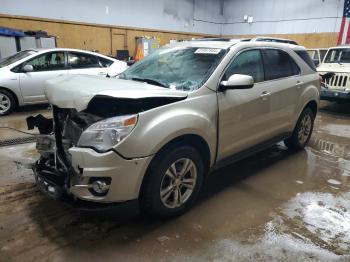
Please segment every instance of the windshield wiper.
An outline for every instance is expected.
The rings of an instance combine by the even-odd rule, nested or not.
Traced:
[[[169,88],[169,86],[156,80],[148,78],[142,78],[135,77],[131,78],[131,80],[143,82],[154,85],[160,86],[162,87]]]

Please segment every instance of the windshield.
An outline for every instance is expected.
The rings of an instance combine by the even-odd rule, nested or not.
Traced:
[[[13,55],[3,59],[0,62],[0,67],[4,67],[16,62],[26,57],[36,53],[36,51],[30,50],[24,50],[26,51],[21,51]]]
[[[329,49],[329,50],[325,58],[324,63],[350,63],[350,48],[338,48],[336,49]]]
[[[151,54],[139,62],[132,66],[118,77],[122,79],[141,81],[156,85],[179,90],[190,91],[197,89],[205,82],[224,56],[225,50],[221,49],[209,48],[179,47],[173,47],[171,48],[161,49]]]

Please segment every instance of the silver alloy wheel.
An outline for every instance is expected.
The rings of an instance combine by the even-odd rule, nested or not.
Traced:
[[[3,94],[0,93],[0,114],[4,114],[5,113],[10,109],[11,105],[11,101],[9,97],[7,95]]]
[[[300,124],[298,132],[298,140],[301,145],[303,145],[307,140],[310,134],[312,126],[312,120],[310,115],[309,114],[305,114]]]
[[[165,173],[162,179],[160,187],[160,197],[162,202],[166,207],[171,208],[176,208],[181,206],[186,203],[192,194],[197,181],[197,167],[191,159],[187,158],[182,158],[177,160],[172,164],[170,166]]]

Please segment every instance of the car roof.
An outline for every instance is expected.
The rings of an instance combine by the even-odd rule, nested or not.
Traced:
[[[235,43],[240,42],[250,42],[261,41],[262,39],[262,43],[265,39],[268,42],[273,42],[288,43],[297,45],[299,44],[295,41],[290,39],[278,38],[274,37],[258,36],[260,37],[248,38],[207,38],[195,39],[192,41],[200,41],[198,42],[206,41],[210,41],[221,42],[219,41],[227,42],[231,42]]]
[[[115,61],[115,58],[112,58],[99,53],[94,52],[85,50],[69,48],[29,48],[31,49],[26,49],[30,51],[35,51],[39,53],[43,53],[53,51],[67,51],[78,52],[85,53],[93,55],[102,56],[110,59],[114,59]]]
[[[302,46],[287,43],[273,42],[268,42],[260,41],[262,42],[241,41],[241,39],[235,39],[238,41],[227,41],[225,40],[221,41],[217,40],[213,41],[209,40],[204,41],[204,40],[199,41],[195,40],[189,41],[177,42],[170,44],[166,45],[169,46],[194,47],[203,48],[213,48],[228,49],[234,46],[240,46],[249,47],[253,46],[258,47],[268,47],[279,48],[286,49],[284,48],[295,50],[293,51],[302,50],[306,50],[306,48]]]
[[[294,40],[283,38],[272,37],[264,36],[257,36],[259,37],[255,37],[251,39],[271,39],[278,40],[287,41],[291,41],[295,42]]]

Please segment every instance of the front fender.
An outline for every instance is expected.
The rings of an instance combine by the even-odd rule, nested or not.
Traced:
[[[114,149],[126,158],[133,158],[149,156],[155,154],[165,145],[172,140],[180,136],[192,134],[202,137],[207,143],[209,147],[211,155],[211,159],[215,159],[217,141],[216,136],[217,128],[216,124],[217,114],[217,104],[216,94],[212,93],[196,97],[188,98],[184,100],[147,111],[139,114],[139,119],[137,125],[131,134]]]

